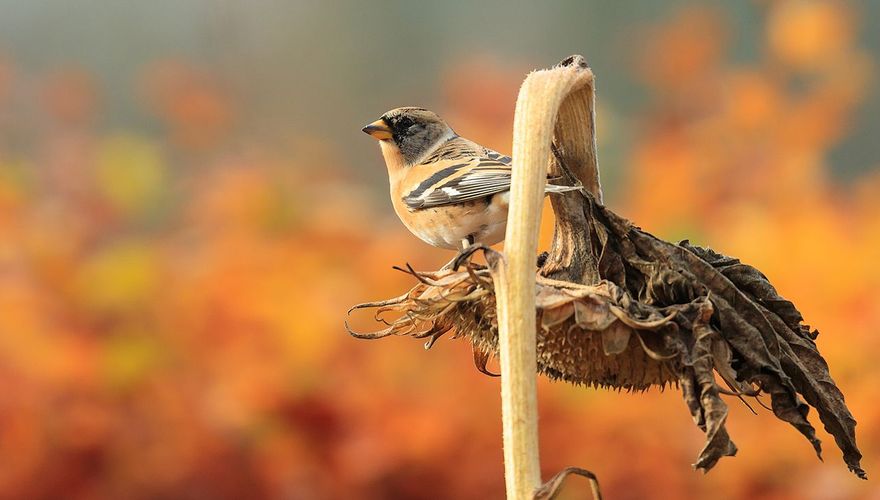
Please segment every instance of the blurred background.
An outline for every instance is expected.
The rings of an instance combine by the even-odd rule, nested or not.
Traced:
[[[821,333],[818,344],[859,423],[857,434],[869,475],[880,475],[880,363],[880,140],[878,2],[640,0],[626,3],[569,0],[513,6],[505,2],[309,2],[0,0],[0,498],[366,498],[500,498],[503,494],[499,382],[476,372],[466,343],[444,340],[428,352],[414,338],[356,341],[343,330],[346,309],[354,303],[396,296],[413,283],[391,265],[435,268],[451,257],[407,234],[392,212],[379,148],[359,129],[388,109],[408,104],[435,108],[462,134],[509,153],[515,96],[525,74],[577,52],[585,55],[598,76],[600,161],[608,206],[664,239],[687,238],[759,267]],[[690,469],[704,441],[675,389],[627,395],[540,381],[541,459],[545,478],[571,464],[596,471],[608,498],[819,499],[880,498],[880,487],[849,475],[830,436],[822,432],[826,463],[818,462],[804,438],[763,409],[756,417],[733,399],[728,427],[741,451],[704,476]],[[565,498],[584,498],[589,488],[573,479]]]

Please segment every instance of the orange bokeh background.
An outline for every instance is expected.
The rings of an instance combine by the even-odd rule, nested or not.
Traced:
[[[103,89],[91,71],[74,63],[34,72],[8,53],[0,59],[0,401],[0,498],[500,498],[503,494],[499,383],[476,372],[465,343],[443,341],[427,352],[413,338],[355,341],[342,327],[348,305],[401,294],[412,282],[390,268],[410,261],[417,269],[438,266],[450,257],[408,235],[394,217],[386,197],[363,178],[384,176],[378,151],[353,163],[333,141],[315,134],[248,131],[247,103],[237,97],[236,83],[197,58],[171,56],[143,64],[125,91],[137,96],[153,126],[106,126]],[[687,238],[759,267],[821,333],[818,343],[859,424],[857,435],[869,476],[880,474],[880,405],[876,405],[880,314],[880,159],[874,156],[850,181],[834,176],[830,153],[856,131],[859,108],[878,95],[876,57],[861,41],[859,11],[845,3],[761,1],[757,57],[739,62],[729,56],[736,32],[720,10],[698,7],[682,8],[639,28],[644,39],[627,62],[644,95],[634,116],[624,120],[603,97],[601,67],[598,71],[600,156],[611,208],[666,240]],[[728,427],[741,452],[704,476],[690,469],[704,440],[675,389],[628,395],[540,381],[541,462],[546,478],[568,464],[596,471],[608,498],[880,498],[876,481],[860,482],[848,473],[830,436],[822,432],[826,462],[817,461],[806,441],[765,410],[755,416],[733,399]],[[450,57],[436,79],[442,113],[460,134],[509,152],[513,103],[525,72],[561,59],[507,58],[482,51]],[[625,128],[634,140],[606,161],[602,149]],[[564,498],[581,498],[589,488],[573,479]],[[367,141],[352,122],[350,141]],[[548,220],[542,235],[546,246],[552,226]]]

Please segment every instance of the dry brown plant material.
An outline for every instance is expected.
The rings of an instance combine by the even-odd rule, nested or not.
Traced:
[[[557,224],[550,252],[540,256],[536,274],[535,310],[537,371],[551,378],[591,386],[641,391],[653,387],[678,386],[696,424],[707,436],[694,466],[708,472],[722,456],[734,456],[737,450],[724,427],[729,410],[721,395],[757,400],[761,394],[769,396],[771,412],[794,427],[821,453],[820,442],[807,418],[809,407],[815,408],[827,432],[833,436],[851,472],[866,479],[855,440],[855,422],[815,343],[818,333],[807,326],[795,306],[780,295],[760,271],[737,260],[684,241],[675,245],[656,238],[602,205],[596,157],[592,75],[583,92],[572,92],[559,108],[553,131],[554,160],[550,171],[586,186],[584,192],[573,192],[551,198]],[[460,269],[422,272],[406,268],[418,283],[408,292],[394,299],[357,305],[354,309],[375,309],[376,318],[387,323],[386,329],[370,333],[350,332],[358,338],[380,338],[395,334],[427,339],[426,349],[446,334],[472,343],[476,367],[485,374],[487,360],[498,353],[499,340],[495,290],[505,257],[489,249],[483,249],[488,266],[478,265],[463,257]],[[590,72],[581,56],[571,56],[556,67]],[[555,493],[544,486],[539,492],[549,499]]]

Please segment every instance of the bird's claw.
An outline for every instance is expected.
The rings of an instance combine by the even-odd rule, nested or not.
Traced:
[[[453,271],[457,271],[462,265],[471,258],[474,253],[480,250],[489,251],[492,249],[484,244],[473,244],[461,250],[457,256],[451,261],[452,269]]]

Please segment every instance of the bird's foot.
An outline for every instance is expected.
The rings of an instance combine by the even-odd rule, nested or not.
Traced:
[[[466,262],[471,258],[474,253],[481,250],[485,251],[492,251],[491,247],[481,244],[472,244],[460,250],[459,254],[446,266],[451,265],[451,270],[456,271]]]

